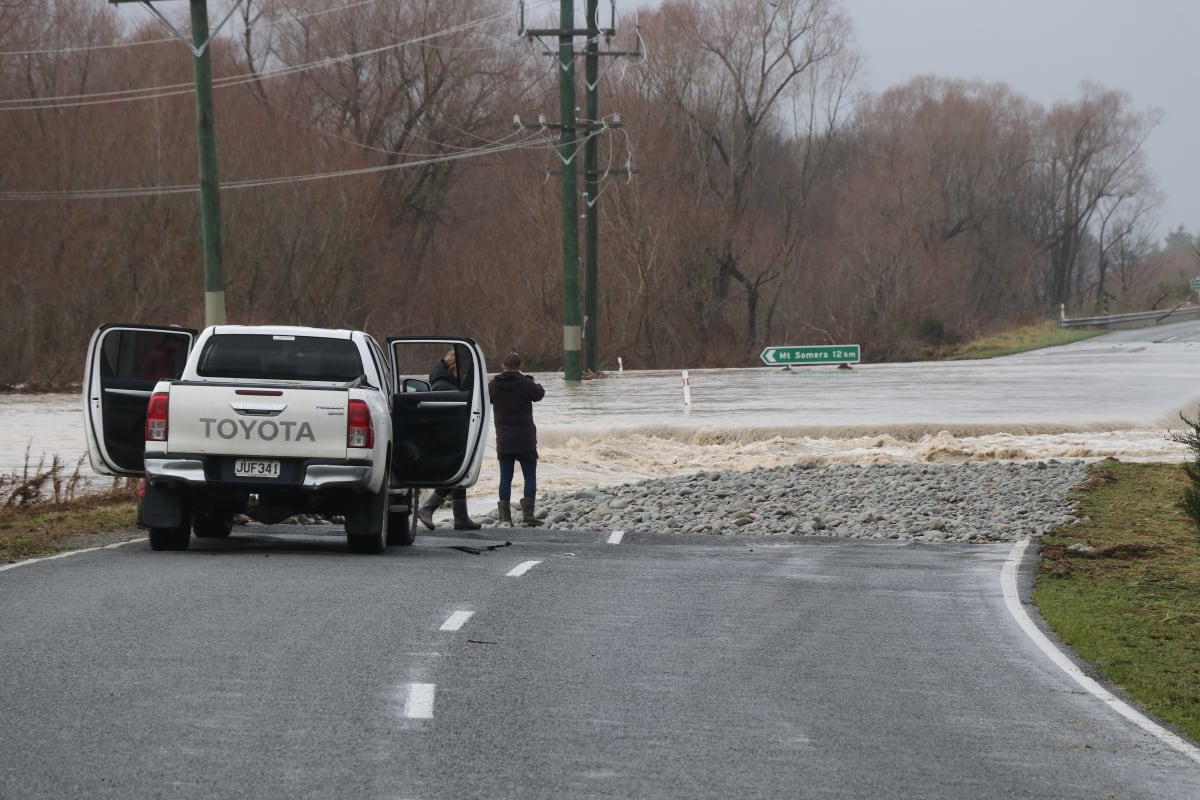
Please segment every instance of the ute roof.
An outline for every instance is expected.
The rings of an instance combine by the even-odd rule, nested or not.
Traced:
[[[349,338],[358,331],[347,329],[339,329],[289,325],[236,325],[224,324],[211,326],[210,330],[215,335],[249,334],[268,335],[305,336],[337,338]]]

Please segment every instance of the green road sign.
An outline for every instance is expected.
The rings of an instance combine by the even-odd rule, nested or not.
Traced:
[[[760,357],[766,365],[785,365],[798,364],[802,365],[860,363],[860,346],[856,344],[850,345],[804,346],[785,346],[765,348]]]
[[[1190,289],[1194,291],[1200,290],[1200,277],[1190,279]]]

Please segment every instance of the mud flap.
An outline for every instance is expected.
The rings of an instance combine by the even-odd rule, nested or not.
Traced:
[[[184,512],[179,491],[166,486],[156,486],[151,484],[146,486],[144,496],[138,506],[138,525],[147,528],[165,529],[182,527],[184,521]]]

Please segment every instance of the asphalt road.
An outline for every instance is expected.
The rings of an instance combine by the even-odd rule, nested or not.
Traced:
[[[156,553],[140,542],[0,570],[0,798],[380,798],[919,798],[1194,799],[1200,796],[1200,759],[1165,743],[1086,692],[1036,646],[1004,604],[1001,579],[1010,545],[921,545],[882,541],[649,535],[630,537],[517,529],[464,534],[443,530],[379,557],[349,555],[338,529],[247,526],[229,541],[194,541],[190,551]]]

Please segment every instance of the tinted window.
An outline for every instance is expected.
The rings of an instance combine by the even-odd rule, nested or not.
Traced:
[[[320,337],[227,334],[214,336],[209,339],[198,363],[197,371],[202,377],[343,382],[350,382],[364,373],[357,348],[351,340]]]
[[[107,378],[148,380],[153,381],[176,378],[182,371],[191,341],[191,334],[184,332],[162,332],[139,329],[111,330],[102,341],[100,360],[102,375]]]

